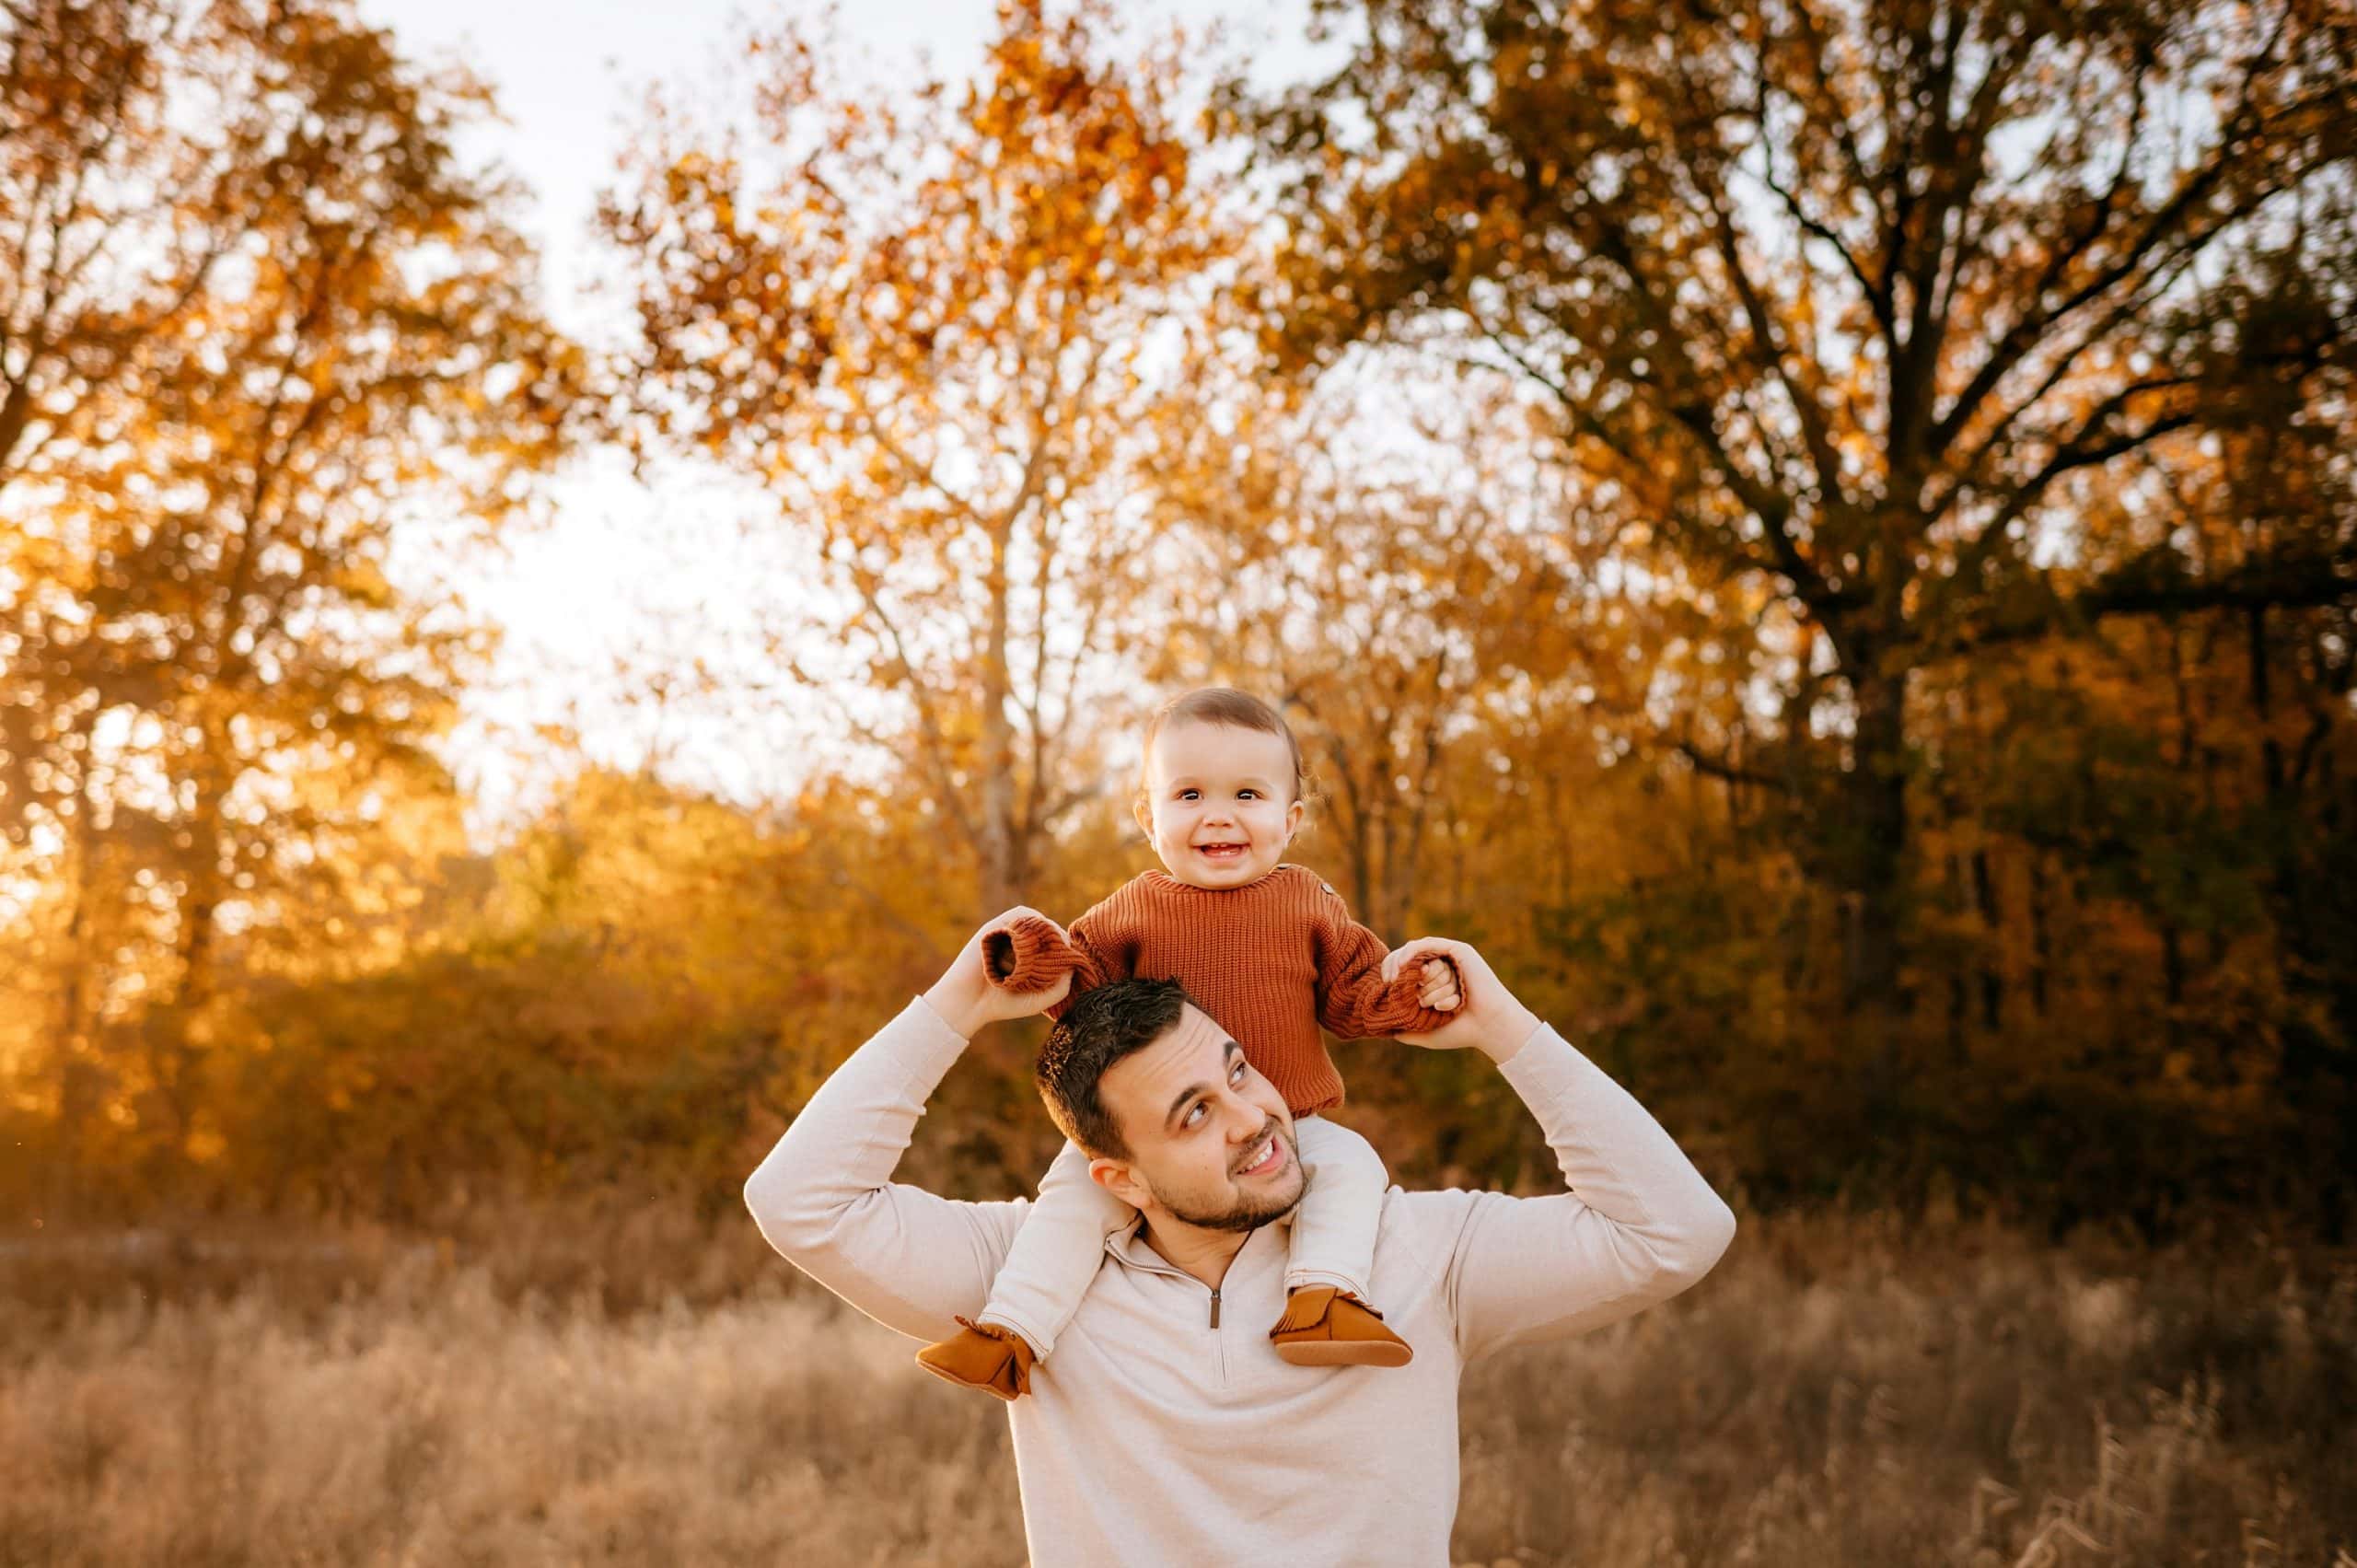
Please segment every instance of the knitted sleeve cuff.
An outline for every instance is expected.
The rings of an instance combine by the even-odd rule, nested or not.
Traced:
[[[1421,1004],[1423,963],[1436,961],[1448,965],[1448,958],[1434,957],[1415,963],[1366,999],[1366,1019],[1371,1034],[1388,1036],[1426,1033],[1445,1027],[1457,1015],[1427,1008]]]
[[[1053,923],[1038,916],[1025,916],[1004,929],[987,934],[983,939],[985,970],[993,982],[1009,991],[1023,994],[1050,988],[1061,978],[1082,969],[1082,956],[1061,938]]]

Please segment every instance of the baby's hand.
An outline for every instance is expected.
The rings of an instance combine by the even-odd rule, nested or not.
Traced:
[[[1420,1001],[1424,1007],[1433,1011],[1452,1012],[1460,1007],[1462,1000],[1454,966],[1444,958],[1428,958],[1422,966]]]
[[[1428,1032],[1398,1035],[1402,1043],[1433,1050],[1477,1049],[1501,1063],[1511,1059],[1539,1027],[1539,1021],[1506,988],[1476,948],[1463,942],[1421,936],[1390,952],[1380,971],[1387,981],[1403,977],[1411,964],[1419,966],[1420,977],[1429,982],[1429,964],[1438,957],[1452,964],[1461,1003],[1445,1024]]]

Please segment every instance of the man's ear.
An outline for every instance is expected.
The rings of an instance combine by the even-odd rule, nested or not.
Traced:
[[[1113,1196],[1133,1207],[1143,1208],[1150,1198],[1150,1194],[1129,1162],[1097,1156],[1090,1161],[1089,1171],[1090,1177]]]

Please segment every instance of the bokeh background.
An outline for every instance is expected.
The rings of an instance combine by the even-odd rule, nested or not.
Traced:
[[[1384,936],[1460,935],[1655,1113],[1743,1214],[1730,1258],[1688,1297],[1587,1341],[1507,1356],[1469,1383],[1460,1556],[1480,1563],[2357,1563],[2357,13],[2342,2],[1366,0],[483,7],[420,0],[6,0],[0,13],[0,1562],[1021,1562],[1004,1426],[765,1251],[740,1185],[828,1071],[1011,903],[1069,918],[1152,860],[1128,816],[1142,716],[1175,689],[1229,681],[1283,703],[1317,775],[1306,861]],[[1353,1121],[1408,1182],[1541,1190],[1557,1179],[1536,1129],[1486,1064],[1371,1041],[1339,1047]],[[935,1098],[903,1174],[958,1196],[1026,1191],[1053,1150],[1018,1026],[980,1039]]]

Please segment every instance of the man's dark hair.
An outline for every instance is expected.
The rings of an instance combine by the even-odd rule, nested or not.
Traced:
[[[1043,1044],[1035,1062],[1035,1081],[1055,1123],[1076,1145],[1095,1157],[1129,1158],[1132,1154],[1098,1094],[1100,1077],[1114,1063],[1159,1039],[1178,1024],[1183,1008],[1194,1003],[1175,980],[1132,979],[1109,982],[1086,991],[1069,1005]]]

